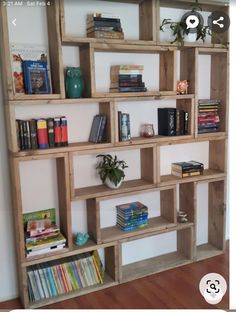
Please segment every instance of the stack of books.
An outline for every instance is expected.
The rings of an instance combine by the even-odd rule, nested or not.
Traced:
[[[210,99],[208,100],[199,100],[198,103],[198,132],[199,134],[204,133],[215,132],[219,131],[219,127],[220,121],[219,112],[220,100],[216,100]]]
[[[204,167],[203,163],[202,163],[195,161],[190,161],[186,162],[182,162],[172,163],[172,172],[171,170],[172,175],[178,176],[178,177],[182,178],[186,177],[202,175],[203,173]]]
[[[130,115],[127,113],[123,113],[120,111],[118,111],[118,125],[119,137],[119,141],[126,141],[131,139],[130,121]]]
[[[95,38],[116,39],[124,39],[124,34],[121,25],[120,17],[119,16],[108,13],[95,13],[87,15],[87,37]]]
[[[97,262],[97,256],[93,255],[96,251],[92,253],[85,253],[81,255],[68,258],[63,262],[59,260],[51,263],[37,265],[33,266],[27,271],[29,296],[30,298],[30,302],[34,302],[40,300],[50,298],[56,296],[65,294],[76,290],[103,283],[103,271],[101,271],[100,265],[101,261]]]
[[[63,236],[55,222],[55,208],[43,211],[40,211],[24,214],[23,219],[24,217],[25,239],[25,248],[27,257],[40,255],[43,254],[63,249],[66,244],[66,238]]]
[[[186,111],[174,108],[158,108],[158,135],[171,136],[184,135],[188,134],[188,123],[189,115]]]
[[[148,210],[147,206],[146,206],[140,202],[136,201],[138,202],[133,202],[125,204],[118,205],[116,206],[117,210],[117,226],[123,230],[124,231],[133,230],[142,227],[146,226],[148,223]]]
[[[111,83],[110,88],[110,92],[147,92],[147,87],[146,89],[145,84],[142,80],[142,78],[144,67],[143,65],[114,65],[116,66],[111,66],[110,73],[110,79]]]
[[[90,133],[89,138],[89,142],[95,143],[99,143],[105,141],[105,135],[106,131],[105,131],[107,119],[107,116],[103,114],[98,114],[94,116]]]
[[[68,140],[67,119],[64,115],[60,117],[50,118],[33,119],[29,120],[16,120],[16,125],[18,145],[19,150],[40,149],[59,147],[68,145]]]

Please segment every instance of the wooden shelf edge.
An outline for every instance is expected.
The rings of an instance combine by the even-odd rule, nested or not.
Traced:
[[[177,184],[193,182],[205,181],[218,178],[225,178],[227,174],[218,170],[205,169],[203,175],[198,176],[181,178],[171,175],[162,176],[161,179],[160,183],[158,183],[158,185],[159,187],[164,186]]]
[[[118,283],[118,282],[111,279],[111,277],[106,274],[105,275],[105,280],[103,284],[102,284],[91,286],[81,289],[65,294],[50,298],[41,300],[37,302],[30,304],[28,308],[32,309],[37,308],[44,306],[46,308],[47,305],[58,302],[73,298],[79,296],[87,294],[91,292],[99,291],[100,290],[111,287],[119,284]]]
[[[178,267],[184,265],[192,263],[193,261],[192,259],[188,259],[178,252],[173,252],[168,254],[147,259],[137,262],[133,263],[123,266],[122,271],[123,276],[121,280],[122,283],[126,282],[146,276],[161,272],[170,269]]]
[[[72,246],[74,247],[70,250],[67,248],[65,248],[65,251],[59,251],[56,253],[50,254],[50,256],[48,256],[48,254],[41,255],[36,257],[28,258],[23,262],[22,263],[22,267],[28,267],[37,264],[51,261],[69,257],[77,255],[99,249],[114,246],[118,243],[115,241],[105,243],[97,244],[90,240],[83,246],[79,247],[75,245]]]

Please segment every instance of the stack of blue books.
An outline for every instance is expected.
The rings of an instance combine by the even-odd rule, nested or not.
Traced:
[[[147,206],[146,206],[140,202],[136,201],[137,202],[125,203],[127,204],[118,205],[116,206],[117,210],[117,226],[123,230],[125,231],[132,230],[145,226],[148,224],[148,210]]]

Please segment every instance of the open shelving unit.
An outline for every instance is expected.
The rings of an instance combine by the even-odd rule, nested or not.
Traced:
[[[20,297],[25,308],[35,308],[105,288],[158,272],[217,255],[224,252],[225,244],[225,228],[227,161],[228,95],[228,49],[219,42],[219,37],[212,37],[212,43],[187,43],[181,46],[167,42],[160,42],[159,26],[160,22],[160,10],[164,8],[191,9],[192,0],[141,0],[117,1],[105,0],[116,5],[129,4],[138,10],[139,27],[138,38],[121,40],[88,38],[83,35],[67,34],[66,21],[68,15],[64,1],[52,0],[50,6],[46,6],[49,49],[52,81],[52,94],[40,95],[14,94],[11,64],[10,42],[6,7],[0,6],[0,32],[3,45],[1,51],[3,60],[2,65],[5,106],[14,211],[15,230],[17,241],[17,255]],[[66,248],[58,252],[27,258],[25,254],[24,232],[22,215],[24,211],[22,196],[20,167],[22,162],[42,160],[49,160],[55,161],[59,211],[60,217],[60,228],[67,240]],[[41,106],[54,108],[60,106],[64,108],[66,116],[66,106],[92,105],[97,104],[97,112],[107,115],[106,141],[98,144],[90,143],[86,140],[69,142],[69,146],[56,148],[19,151],[16,130],[17,109],[22,107],[27,111],[31,107]],[[65,261],[70,257],[100,249],[104,250],[105,266],[105,279],[103,284],[88,287],[45,300],[30,302],[27,284],[27,272],[33,265],[52,263],[58,260]],[[112,93],[96,90],[96,70],[95,57],[97,53],[147,54],[158,55],[159,68],[153,68],[155,75],[159,75],[159,86],[146,92],[138,93]],[[148,102],[154,102],[158,106],[161,101],[174,101],[176,108],[183,109],[189,113],[188,133],[186,135],[169,137],[157,135],[146,139],[136,135],[128,141],[118,142],[118,106],[125,102],[138,104],[144,101],[148,103],[144,109],[149,110]],[[135,169],[139,174],[138,178],[127,177],[119,189],[112,190],[101,184],[89,185],[82,185],[75,179],[76,173],[83,180],[83,175],[77,167],[78,158],[88,156],[93,158],[102,153],[120,153],[125,151],[137,152],[138,165]],[[105,227],[101,226],[102,203],[110,200],[154,192],[160,192],[160,201],[156,207],[161,213],[149,218],[148,226],[132,231],[123,231],[114,225]],[[169,174],[161,174],[162,147],[172,146],[174,152],[178,145],[194,144],[200,142],[208,142],[208,166],[202,175],[182,179]],[[211,58],[210,98],[220,99],[220,132],[198,134],[198,128],[199,70],[200,57],[206,55]],[[122,263],[123,245],[151,237],[164,237],[169,234],[175,234],[175,250],[158,256],[126,264]],[[63,52],[64,46],[74,47],[79,53],[80,66],[86,83],[85,98],[69,99],[65,98]],[[72,221],[72,203],[80,200],[85,201],[87,217],[87,227],[90,239],[84,247],[78,247],[73,244]],[[198,186],[203,183],[208,184],[208,242],[198,245],[196,241],[197,231],[198,201],[197,194]],[[178,54],[180,62],[179,76],[181,80],[187,79],[189,83],[188,95],[176,95],[177,65]],[[220,10],[227,12],[228,8],[223,2],[199,0],[206,12]],[[188,221],[185,225],[177,222],[177,209],[188,212]],[[227,32],[221,36],[227,42]],[[101,9],[104,1],[98,1]]]

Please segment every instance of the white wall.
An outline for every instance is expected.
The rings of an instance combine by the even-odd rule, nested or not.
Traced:
[[[0,291],[0,302],[17,296],[15,255],[12,214],[10,198],[10,188],[7,163],[7,150],[5,138],[5,129],[3,119],[3,105],[0,105],[0,135],[1,139],[0,150],[0,236],[2,240],[0,258],[0,268],[1,284],[5,284]],[[58,208],[57,190],[55,188],[56,169],[54,160],[25,162],[21,166],[21,175],[23,195],[23,211],[30,211],[54,207]],[[85,13],[96,11],[104,11],[120,15],[126,38],[137,39],[138,19],[137,5],[111,3],[100,1],[87,0],[85,4],[81,1],[80,12],[74,6],[75,1],[67,1],[65,16],[67,20],[66,31],[71,34],[84,36],[85,31]],[[93,116],[98,112],[98,103],[94,102],[93,104],[77,106],[73,105],[43,106],[27,107],[21,106],[16,109],[16,118],[33,118],[54,116],[64,114],[68,117],[69,131],[69,138],[70,142],[87,140]],[[45,11],[41,8],[10,7],[8,11],[10,21],[17,17],[17,28],[9,22],[11,42],[18,43],[47,44]],[[96,75],[99,81],[97,87],[99,91],[108,90],[109,70],[110,65],[126,62],[145,64],[146,69],[144,76],[149,88],[155,88],[159,85],[158,68],[158,57],[145,57],[145,55],[132,55],[128,61],[126,56],[115,53],[96,53]],[[153,237],[129,243],[123,245],[123,264],[138,261],[140,246],[146,246],[142,253],[142,258],[146,258],[167,252],[176,250],[176,236],[174,232],[165,235],[165,244],[161,246],[162,237]],[[208,143],[201,143],[161,147],[162,174],[168,174],[170,169],[170,162],[175,161],[194,159],[204,162],[205,166],[208,167]],[[159,101],[131,103],[119,103],[119,109],[130,113],[133,120],[131,128],[133,135],[138,135],[140,125],[145,122],[150,122],[156,124],[156,113],[157,107],[174,106],[176,101]],[[99,184],[100,182],[94,171],[95,157],[86,156],[82,157],[75,157],[75,182],[77,186]],[[85,201],[72,202],[72,221],[73,231],[86,231],[86,212]],[[119,200],[111,200],[102,204],[102,227],[114,225],[115,215],[114,207],[118,202],[137,200],[134,196],[130,198],[123,198]],[[199,75],[205,78],[200,81],[199,97],[209,97],[209,66],[210,58],[202,56],[200,60]],[[127,160],[130,166],[127,172],[128,179],[132,179],[139,175],[139,160],[138,151],[120,152],[121,157]],[[64,65],[79,66],[79,49],[75,48],[65,47],[63,51]],[[139,195],[139,200],[147,202],[152,216],[159,215],[159,194],[149,193],[148,197]],[[199,197],[198,204],[199,216],[202,216],[207,200],[207,186],[202,185],[198,191]],[[197,240],[199,244],[207,241],[207,222],[199,223],[199,228]],[[37,193],[39,189],[43,190],[44,196],[38,197]],[[180,12],[174,13],[179,17]],[[113,208],[108,210],[108,206]]]

